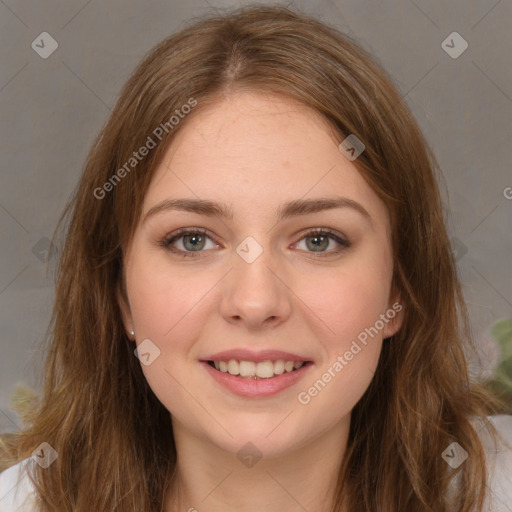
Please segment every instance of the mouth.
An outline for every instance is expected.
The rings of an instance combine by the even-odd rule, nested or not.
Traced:
[[[275,360],[255,361],[231,359],[227,360],[212,361],[214,360],[205,361],[210,367],[221,373],[247,380],[269,380],[287,374],[295,372],[306,366],[311,365],[313,361],[294,361],[290,360],[286,361],[282,359]]]

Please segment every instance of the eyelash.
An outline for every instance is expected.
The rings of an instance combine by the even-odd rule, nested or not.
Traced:
[[[215,239],[203,228],[182,228],[173,234],[166,237],[157,243],[167,250],[172,252],[181,257],[198,257],[205,250],[195,251],[184,251],[173,247],[172,243],[187,235],[199,234],[210,238],[213,242],[217,243]],[[341,237],[334,231],[328,228],[316,228],[305,233],[299,241],[301,241],[305,238],[317,236],[326,236],[341,245],[336,249],[322,253],[322,252],[317,253],[309,251],[313,258],[321,258],[339,254],[352,245],[348,240]]]

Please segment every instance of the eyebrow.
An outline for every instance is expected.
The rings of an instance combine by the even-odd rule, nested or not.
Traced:
[[[339,208],[349,208],[359,213],[367,219],[371,225],[372,223],[371,216],[363,206],[357,202],[348,198],[340,197],[324,197],[315,199],[300,199],[287,202],[281,205],[277,212],[277,222],[282,221],[293,217],[317,213],[325,210],[329,210]],[[153,206],[144,216],[143,223],[156,214],[169,210],[190,212],[211,217],[217,217],[225,219],[232,220],[234,216],[233,209],[225,204],[203,199],[178,198],[174,199],[167,199]]]

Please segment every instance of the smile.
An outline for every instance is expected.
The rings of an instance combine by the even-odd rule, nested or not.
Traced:
[[[219,361],[208,360],[199,362],[205,370],[220,387],[235,395],[246,398],[262,399],[276,395],[298,382],[314,365],[312,361],[301,361],[267,360],[258,362],[246,360],[230,359]]]
[[[275,361],[270,360],[257,362],[246,360],[241,360],[231,359],[226,361],[208,361],[209,365],[219,371],[225,373],[243,378],[256,380],[261,379],[269,379],[285,373],[290,373],[301,368],[307,362],[301,361],[285,361],[280,359]]]

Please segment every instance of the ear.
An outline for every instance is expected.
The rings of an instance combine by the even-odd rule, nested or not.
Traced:
[[[127,297],[124,289],[123,284],[120,279],[118,283],[116,291],[116,295],[119,307],[121,314],[123,324],[129,338],[132,339],[133,337],[129,333],[134,330],[133,325],[133,321],[131,311]]]
[[[383,339],[386,339],[396,334],[400,329],[402,325],[404,318],[405,310],[399,293],[395,293],[390,295],[390,299],[388,305],[385,315],[388,320],[382,332],[383,334]]]

